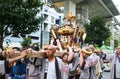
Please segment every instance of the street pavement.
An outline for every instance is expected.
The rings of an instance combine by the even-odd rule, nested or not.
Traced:
[[[103,78],[101,79],[109,79],[110,77],[110,72],[103,72]]]

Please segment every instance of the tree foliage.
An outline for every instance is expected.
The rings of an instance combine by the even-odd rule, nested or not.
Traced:
[[[106,21],[104,20],[105,19],[99,16],[95,16],[95,17],[91,19],[89,24],[85,24],[86,33],[87,33],[86,43],[92,43],[96,44],[100,47],[101,46],[103,41],[104,41],[108,38],[109,38],[111,34],[109,28],[104,26],[106,25]]]
[[[106,46],[110,46],[110,42],[111,38],[110,37],[108,38],[104,41],[104,43]]]
[[[40,11],[43,4],[43,3],[40,2],[40,0],[0,0],[0,47],[2,47],[3,39],[8,35],[12,34],[16,35],[21,34],[19,35],[31,34],[29,33],[34,32],[39,29],[39,25],[37,25],[43,21],[43,18],[41,17],[36,17],[36,16]]]
[[[24,39],[21,43],[22,47],[24,48],[29,47],[32,42],[31,43],[31,38],[29,37],[25,38]]]

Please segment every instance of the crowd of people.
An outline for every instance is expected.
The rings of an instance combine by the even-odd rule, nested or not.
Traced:
[[[111,62],[111,72],[110,79],[120,79],[120,68],[119,70],[120,62],[120,46],[117,47],[115,53],[111,54],[108,55],[103,53],[102,49],[96,50],[95,49],[94,45],[91,44],[85,47],[81,48],[78,46],[72,46],[63,44],[62,47],[62,48],[64,52],[62,55],[63,56],[55,56],[54,54],[57,52],[61,51],[59,47],[52,44],[50,45],[45,46],[41,49],[39,49],[39,47],[35,45],[33,46],[27,47],[29,48],[21,51],[20,48],[16,47],[12,48],[12,50],[7,50],[3,52],[2,53],[0,59],[0,72],[1,74],[5,74],[7,75],[6,78],[2,78],[5,79],[101,79],[104,67],[104,60],[109,60],[107,61]],[[36,52],[41,53],[39,52],[44,50],[46,54],[46,56],[44,57],[26,58],[26,55],[32,52],[32,53]],[[7,53],[7,55],[12,55],[13,52],[21,52],[20,56],[10,59],[5,58]]]

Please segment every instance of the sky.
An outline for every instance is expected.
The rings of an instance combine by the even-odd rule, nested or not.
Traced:
[[[117,10],[118,8],[119,14],[120,12],[120,0],[112,0],[116,6]],[[118,20],[120,23],[120,15],[116,16],[115,16]]]

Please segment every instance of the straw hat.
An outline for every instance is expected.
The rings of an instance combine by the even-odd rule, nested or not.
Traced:
[[[76,46],[74,46],[73,49],[76,53],[77,52],[81,50],[80,47]]]
[[[92,54],[92,49],[91,51],[88,47],[84,47],[83,46],[82,51],[87,54]]]

